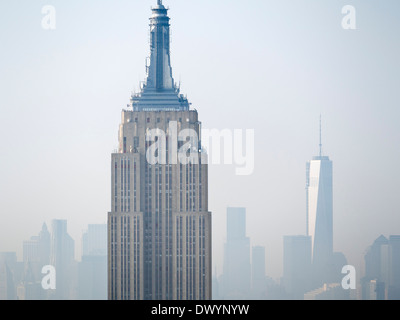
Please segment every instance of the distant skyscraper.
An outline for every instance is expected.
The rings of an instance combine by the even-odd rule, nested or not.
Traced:
[[[362,291],[362,300],[368,300],[374,299],[379,300],[400,300],[400,235],[395,235],[389,236],[389,239],[382,235],[371,244],[368,248],[364,257],[365,265],[365,276],[361,279]],[[374,295],[371,290],[376,290]]]
[[[246,208],[227,208],[227,240],[224,249],[224,258],[222,288],[222,295],[224,299],[248,299],[250,294],[251,280],[250,249],[250,240],[246,235]]]
[[[91,255],[90,256],[100,255],[103,256],[107,255],[107,224],[89,224],[87,232],[84,233],[82,237],[82,255],[85,256]]]
[[[51,253],[50,264],[56,268],[56,289],[53,298],[57,300],[69,300],[74,298],[74,270],[75,266],[74,253],[74,241],[67,232],[67,220],[52,220],[51,245]]]
[[[311,237],[300,235],[298,236],[284,236],[284,243],[283,280],[285,289],[289,299],[303,300],[305,293],[311,289],[310,285],[312,268],[311,267]]]
[[[251,277],[252,281],[251,289],[252,293],[252,297],[255,299],[265,299],[266,295],[266,289],[267,285],[266,276],[265,251],[265,247],[259,246],[253,246],[252,249]]]
[[[393,235],[389,237],[389,277],[388,298],[390,300],[400,300],[400,235]]]
[[[364,279],[362,279],[362,300],[385,300],[385,299],[381,297],[384,297],[384,283],[380,282],[377,281],[379,280],[368,280]]]
[[[112,210],[108,216],[108,299],[115,300],[211,300],[212,281],[211,258],[211,214],[208,210],[208,168],[200,142],[200,134],[201,124],[196,110],[191,110],[188,100],[182,95],[172,76],[172,70],[170,60],[170,19],[161,0],[152,10],[150,21],[150,57],[146,66],[147,80],[141,86],[140,93],[132,95],[131,102],[127,110],[123,110],[119,134],[119,150],[112,155]],[[191,159],[187,164],[176,158],[178,150],[187,147],[184,154],[191,153]],[[177,141],[174,133],[190,132],[189,141]],[[158,142],[161,148],[153,153],[154,157],[160,156],[160,161],[149,161],[149,154]],[[162,159],[162,150],[168,157]]]
[[[82,235],[82,261],[79,263],[78,300],[107,300],[107,224],[92,224],[88,226],[88,230]]]
[[[17,261],[17,257],[15,252],[0,252],[0,300],[14,300],[17,298],[16,291],[16,276],[15,276]]]
[[[361,279],[362,289],[362,300],[385,300],[387,297],[387,289],[389,278],[389,240],[381,234],[368,249],[364,257],[365,267],[365,276]],[[375,294],[371,294],[371,287],[375,290]]]
[[[43,277],[42,268],[50,264],[50,259],[51,237],[46,224],[44,223],[38,236],[32,236],[31,239],[23,242],[23,253],[24,275],[22,283],[18,287],[18,299],[31,300],[39,300],[47,298],[45,293],[41,286],[41,281]]]
[[[392,300],[400,300],[400,235],[391,235],[388,239],[381,234],[368,249],[364,257],[365,263],[365,276],[361,279],[362,287],[362,299],[372,299],[383,300],[387,299]],[[376,289],[376,295],[371,294],[371,287]]]
[[[322,156],[322,143],[320,143],[320,154],[307,163],[306,195],[307,211],[307,235],[311,236],[312,248],[312,257],[314,281],[317,286],[325,283],[326,271],[330,269],[332,264],[333,246],[333,195],[332,172],[332,163],[327,156]]]
[[[41,279],[37,277],[34,273],[31,263],[28,262],[24,264],[25,269],[23,275],[22,280],[17,287],[17,294],[18,300],[40,300],[44,299],[45,295],[41,285]]]
[[[29,262],[33,269],[35,276],[41,275],[41,268],[49,264],[50,260],[50,233],[47,228],[47,225],[44,223],[40,232],[38,236],[34,236],[29,240],[23,242],[23,261],[25,264]]]

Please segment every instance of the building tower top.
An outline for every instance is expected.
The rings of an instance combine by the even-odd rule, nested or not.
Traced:
[[[323,152],[322,135],[322,115],[320,115],[319,124],[319,152],[318,156],[313,157],[313,160],[329,160],[329,157],[327,156],[323,156]]]
[[[131,102],[134,111],[176,111],[189,110],[189,104],[187,98],[180,94],[180,88],[174,82],[170,58],[170,19],[168,15],[168,9],[162,4],[162,0],[157,0],[157,6],[152,8],[152,15],[150,18],[150,56],[147,60],[146,65],[146,79],[141,85],[140,92],[132,95]]]

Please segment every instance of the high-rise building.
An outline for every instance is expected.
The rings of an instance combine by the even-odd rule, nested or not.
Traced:
[[[283,273],[283,282],[288,299],[303,300],[304,294],[311,289],[310,285],[312,269],[311,258],[311,236],[297,235],[299,236],[284,236],[284,250]]]
[[[24,273],[22,281],[18,287],[18,299],[23,300],[41,300],[46,298],[46,293],[41,287],[41,281],[43,276],[42,272],[42,268],[50,264],[50,259],[51,237],[46,224],[44,223],[38,236],[33,236],[28,240],[23,242],[23,255]]]
[[[327,271],[332,268],[333,246],[333,194],[332,171],[332,161],[326,156],[322,156],[322,143],[320,143],[320,154],[307,163],[306,192],[307,215],[306,219],[307,235],[311,237],[313,272],[314,284],[318,286],[330,281],[325,277],[329,277]]]
[[[391,235],[389,238],[389,276],[388,297],[389,300],[400,300],[400,235]]]
[[[16,285],[18,276],[16,276],[17,262],[17,256],[15,252],[0,252],[0,300],[16,300],[17,296],[16,289]]]
[[[248,299],[250,295],[251,283],[250,245],[250,239],[246,235],[246,208],[227,208],[227,239],[224,248],[224,257],[223,272],[221,294],[224,299],[230,299],[241,300]]]
[[[381,234],[374,242],[371,246],[369,246],[364,257],[365,265],[365,276],[361,279],[362,289],[362,299],[368,300],[372,299],[381,300],[400,300],[400,235],[392,235],[387,238]],[[371,294],[371,288],[374,288],[376,294]]]
[[[78,300],[107,300],[107,224],[90,224],[87,231],[82,235],[82,258],[78,268],[78,275],[79,279],[78,284]]]
[[[76,267],[74,257],[74,241],[68,233],[67,230],[67,220],[52,220],[51,245],[50,264],[56,269],[56,289],[53,293],[52,298],[58,300],[70,300],[75,298],[75,284],[76,280],[75,271]]]
[[[107,224],[88,224],[88,230],[83,234],[82,239],[82,256],[96,256],[98,255],[103,256],[107,256]]]
[[[18,300],[41,300],[45,298],[44,290],[42,288],[40,279],[35,275],[31,262],[24,263],[24,271],[21,283],[17,287],[17,294]]]
[[[253,299],[265,299],[266,295],[267,280],[266,275],[265,252],[265,247],[261,246],[253,246],[252,249],[251,277],[252,283],[251,287],[252,295]]]
[[[364,277],[362,280],[362,300],[384,300],[384,283],[380,282],[377,280],[368,280]]]
[[[361,298],[364,300],[383,300],[387,299],[387,293],[389,278],[389,241],[385,236],[381,235],[374,242],[371,246],[369,246],[364,257],[365,267],[365,276],[361,279],[362,289],[362,294]],[[373,295],[371,293],[371,287],[375,290]]]
[[[33,273],[36,278],[41,274],[41,270],[43,266],[49,265],[50,259],[50,233],[47,228],[47,225],[44,223],[40,232],[38,236],[32,236],[31,239],[23,242],[23,260],[24,264],[29,263],[32,269]]]
[[[78,266],[78,300],[107,300],[107,255],[86,255],[82,256],[82,260]]]
[[[187,98],[180,93],[180,89],[173,80],[170,59],[170,21],[167,8],[159,1],[152,9],[152,15],[150,19],[150,56],[146,65],[147,79],[141,86],[140,92],[132,95],[131,102],[127,110],[122,110],[122,121],[119,132],[119,150],[112,155],[112,207],[108,217],[108,299],[115,300],[211,300],[212,283],[211,256],[211,214],[208,210],[208,168],[205,154],[202,150],[200,135],[201,126],[197,111],[191,108]]]

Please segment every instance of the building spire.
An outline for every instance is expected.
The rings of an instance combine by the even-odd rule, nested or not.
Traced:
[[[132,95],[131,102],[134,110],[189,110],[189,103],[186,97],[180,94],[180,89],[175,83],[172,73],[170,50],[170,19],[168,15],[168,8],[165,7],[162,0],[157,0],[157,6],[152,8],[152,14],[150,18],[150,56],[146,64],[146,79],[140,87],[140,92]]]
[[[167,13],[168,9],[163,6],[162,0],[158,0],[158,6],[152,9],[152,16],[150,19],[150,39],[151,45],[150,60],[149,73],[147,81],[148,87],[152,87],[158,91],[169,89],[174,89],[174,81],[172,77],[172,70],[170,62],[170,19]]]

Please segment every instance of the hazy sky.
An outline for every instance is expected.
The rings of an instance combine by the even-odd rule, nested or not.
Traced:
[[[318,153],[319,117],[322,113],[324,154],[330,156],[334,167],[334,250],[343,252],[351,263],[359,267],[364,250],[380,235],[400,234],[400,113],[399,109],[400,67],[400,2],[396,0],[283,0],[277,1],[255,0],[163,0],[169,8],[172,26],[172,64],[175,81],[182,80],[182,90],[197,109],[204,128],[255,129],[255,174],[242,177],[236,176],[234,166],[211,166],[209,176],[209,208],[213,213],[213,236],[214,264],[220,274],[222,267],[221,257],[226,234],[226,206],[247,207],[247,232],[252,244],[266,246],[267,274],[275,278],[281,277],[283,235],[305,234],[305,163]],[[68,229],[79,251],[82,232],[89,223],[105,223],[110,206],[110,154],[116,147],[121,111],[129,101],[131,91],[138,87],[145,74],[145,58],[149,55],[148,30],[150,8],[157,0],[45,0],[1,0],[0,8],[0,251],[17,251],[21,258],[22,241],[39,232],[42,224],[56,218],[68,219]],[[343,5],[354,5],[357,15],[357,30],[344,30],[341,26]],[[43,5],[53,5],[56,9],[56,30],[48,31],[41,29]]]

